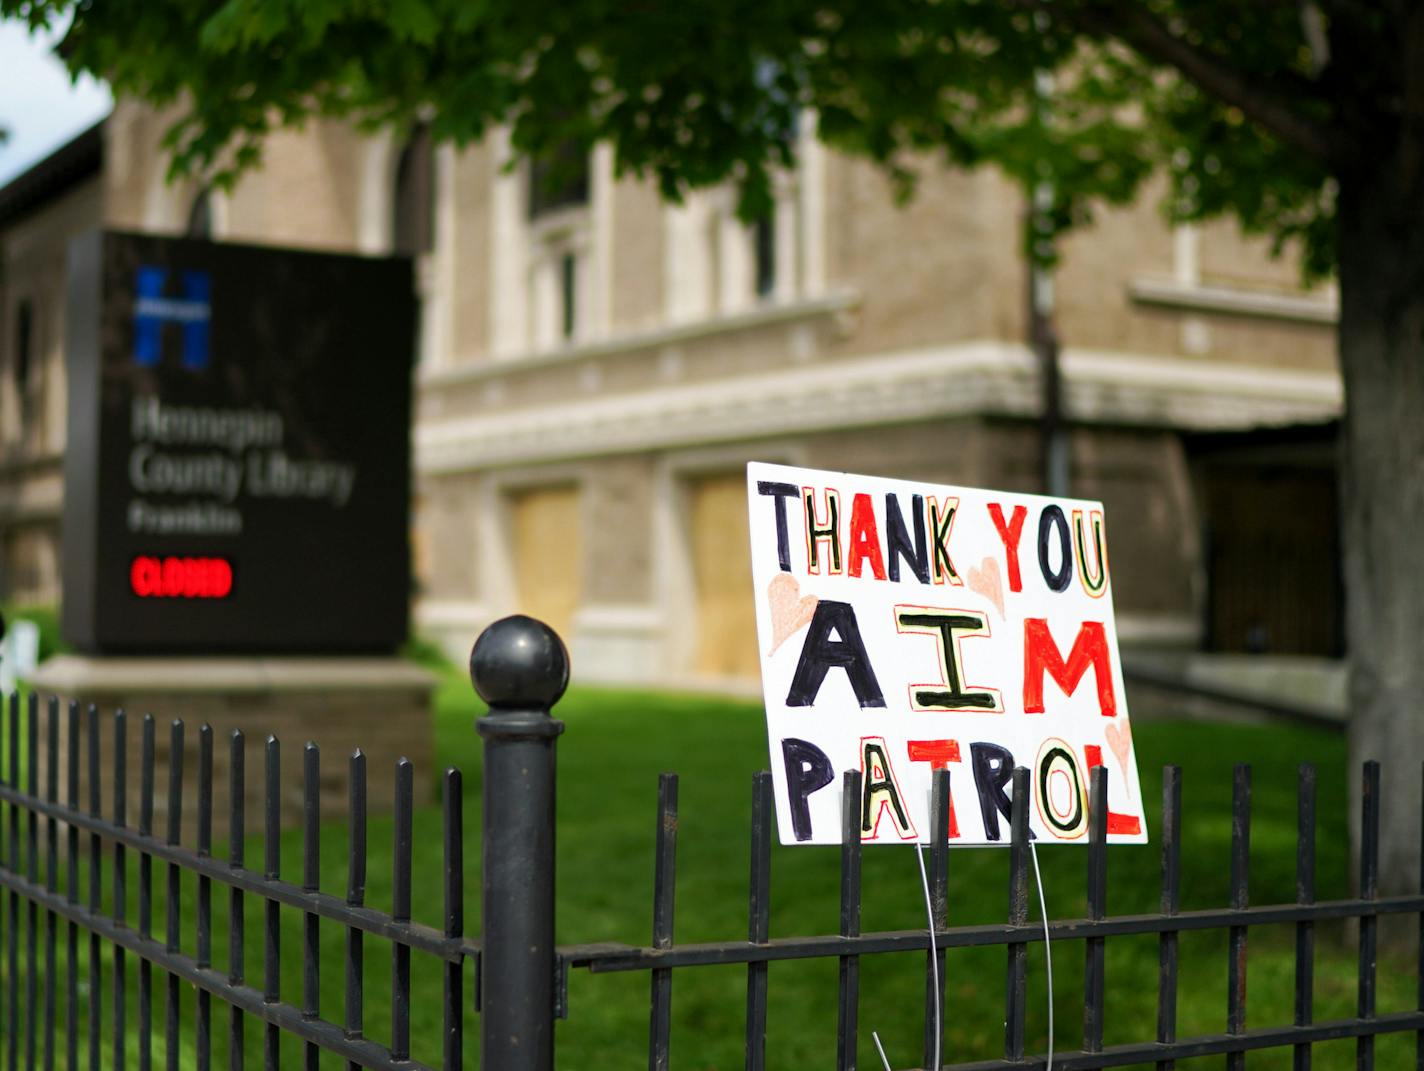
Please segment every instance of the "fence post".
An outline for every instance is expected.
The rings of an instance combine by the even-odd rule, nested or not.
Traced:
[[[555,1000],[554,892],[555,882],[555,744],[564,726],[549,713],[568,685],[569,661],[563,642],[549,626],[520,614],[493,623],[478,638],[469,657],[472,685],[491,710],[476,722],[484,743],[481,1011],[481,1067],[503,1071],[553,1071]]]

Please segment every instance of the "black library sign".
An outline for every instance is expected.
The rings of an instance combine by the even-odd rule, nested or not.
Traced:
[[[122,653],[268,652],[343,653],[390,651],[405,638],[410,584],[408,539],[412,352],[416,316],[411,262],[93,231],[70,246],[67,318],[68,416],[63,543],[63,634],[80,651]]]

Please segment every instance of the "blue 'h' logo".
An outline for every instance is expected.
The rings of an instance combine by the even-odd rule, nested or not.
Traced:
[[[167,323],[178,323],[182,330],[182,359],[184,367],[194,371],[206,368],[209,358],[209,324],[211,313],[211,273],[200,271],[180,271],[181,297],[164,297],[168,273],[166,268],[145,266],[138,268],[134,309],[134,361],[141,366],[155,366],[161,358],[163,327]]]

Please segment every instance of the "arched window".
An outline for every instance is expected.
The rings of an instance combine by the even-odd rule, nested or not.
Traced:
[[[212,218],[211,191],[205,187],[193,201],[189,213],[185,233],[185,237],[200,239],[210,239],[212,235]]]
[[[584,337],[587,328],[586,303],[590,265],[588,257],[591,242],[590,157],[575,141],[561,144],[550,157],[532,161],[528,168],[527,212],[530,223],[531,251],[529,285],[533,303],[532,342],[537,350],[573,343]]]
[[[552,156],[532,161],[529,168],[528,212],[531,221],[561,208],[587,205],[589,198],[589,162],[587,153],[575,142],[564,142],[557,148]]]
[[[392,237],[393,252],[402,255],[416,256],[432,251],[434,239],[434,174],[432,145],[427,126],[421,125],[413,131],[398,160],[394,185]]]

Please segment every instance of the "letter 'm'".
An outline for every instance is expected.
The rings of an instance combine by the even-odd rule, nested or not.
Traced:
[[[1090,666],[1094,673],[1100,712],[1104,717],[1113,717],[1117,714],[1111,664],[1104,627],[1101,622],[1088,621],[1081,624],[1066,662],[1049,630],[1047,620],[1043,618],[1027,618],[1024,622],[1024,713],[1044,713],[1043,686],[1045,673],[1051,676],[1065,695],[1072,695]]]

